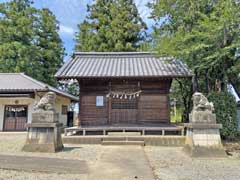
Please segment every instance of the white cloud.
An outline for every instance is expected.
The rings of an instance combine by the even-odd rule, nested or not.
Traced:
[[[59,33],[62,34],[66,34],[73,35],[75,32],[75,30],[71,27],[63,25],[60,25],[60,29]]]
[[[135,3],[138,9],[139,13],[143,19],[148,18],[149,14],[150,16],[151,11],[147,6],[148,3],[153,1],[151,0],[135,0]]]
[[[149,18],[151,14],[151,9],[147,7],[147,5],[149,2],[153,2],[153,0],[134,0],[138,9],[138,11],[143,20],[147,25],[150,30],[151,28],[154,23],[155,22],[151,19],[149,19]]]

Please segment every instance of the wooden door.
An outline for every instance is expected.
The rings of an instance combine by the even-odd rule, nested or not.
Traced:
[[[161,94],[163,95],[145,95],[140,97],[139,106],[139,115],[141,123],[150,124],[165,123],[169,123],[169,115],[170,111],[169,110],[169,99],[167,95]]]
[[[25,124],[27,123],[27,106],[18,106],[12,105],[14,106],[5,106],[4,119],[4,131],[23,131],[27,128],[25,128]]]
[[[137,99],[130,99],[132,100],[126,99],[112,99],[111,104],[111,122],[109,122],[113,125],[123,125],[136,124],[137,122],[137,111],[138,103]]]

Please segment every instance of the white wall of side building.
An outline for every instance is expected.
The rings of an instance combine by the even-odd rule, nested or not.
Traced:
[[[31,114],[35,100],[36,99],[28,98],[22,98],[18,97],[20,98],[0,98],[0,131],[4,130],[3,129],[4,118],[4,114],[5,106],[8,105],[26,105],[28,108],[27,117],[28,115],[27,120],[27,122],[30,123],[32,119]]]
[[[63,126],[67,126],[67,114],[62,114],[62,107],[63,105],[68,107],[68,111],[70,110],[70,106],[71,100],[65,97],[61,96],[57,96],[56,101],[56,112],[59,113],[59,122],[63,124]]]
[[[8,105],[24,105],[28,107],[27,118],[27,122],[30,123],[31,123],[32,119],[32,115],[34,104],[39,100],[41,96],[37,95],[36,94],[35,98],[22,97],[6,98],[0,98],[0,131],[4,130],[3,129],[4,121],[4,114],[5,106]],[[70,110],[70,106],[71,100],[68,98],[61,96],[57,96],[56,100],[55,109],[56,107],[56,112],[59,113],[59,122],[64,124],[62,125],[65,126],[67,125],[67,116],[66,114],[62,114],[62,105],[66,106],[68,107],[68,111]]]

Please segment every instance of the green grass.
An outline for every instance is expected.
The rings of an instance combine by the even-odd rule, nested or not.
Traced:
[[[170,122],[173,123],[178,123],[182,122],[182,110],[179,108],[176,109],[176,116],[175,116],[173,107],[171,107],[170,116]]]

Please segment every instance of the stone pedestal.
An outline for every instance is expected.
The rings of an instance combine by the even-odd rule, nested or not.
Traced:
[[[26,142],[23,148],[23,151],[34,152],[54,152],[59,151],[63,149],[62,139],[61,138],[62,124],[58,122],[58,114],[53,111],[38,111],[33,113],[32,114],[32,123],[28,124],[27,123],[28,132]]]
[[[189,114],[189,119],[191,123],[195,123],[200,124],[198,123],[205,124],[216,124],[216,115],[210,111],[206,110],[207,111],[191,111],[193,112]]]
[[[216,115],[210,111],[191,111],[193,112],[189,115],[190,121],[190,123],[188,123],[184,124],[187,129],[186,140],[185,144],[186,144],[184,150],[188,152],[191,156],[196,157],[225,157],[226,155],[221,142],[220,131],[219,131],[222,126],[221,124],[217,124],[216,121]]]
[[[40,111],[36,111],[32,113],[32,123],[54,123],[59,122],[59,114],[54,112],[55,111],[48,111],[38,110]]]

